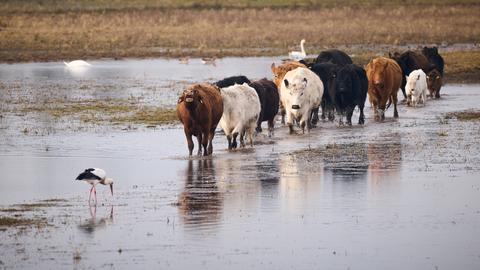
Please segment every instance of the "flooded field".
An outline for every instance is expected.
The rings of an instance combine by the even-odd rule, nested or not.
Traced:
[[[229,152],[223,134],[218,132],[214,140],[214,155],[210,158],[189,158],[182,127],[176,123],[161,125],[140,122],[116,121],[122,116],[143,108],[173,108],[179,93],[191,82],[217,80],[226,76],[242,74],[252,78],[271,77],[270,64],[277,58],[225,58],[212,65],[203,65],[199,59],[190,59],[188,66],[174,60],[92,61],[92,68],[74,72],[65,69],[62,63],[0,65],[0,240],[0,269],[48,269],[59,268],[100,269],[160,268],[179,269],[319,269],[480,269],[480,200],[480,85],[444,85],[441,100],[429,100],[426,107],[412,108],[399,105],[399,120],[392,120],[393,110],[387,111],[385,123],[374,123],[371,108],[366,104],[366,126],[338,127],[332,123],[321,123],[319,127],[304,135],[288,135],[288,129],[278,122],[273,138],[268,138],[265,131],[257,136],[255,147]],[[87,202],[89,186],[73,180],[86,167],[102,167],[115,182],[115,195],[111,197],[107,186],[98,186],[98,206],[90,207]],[[105,109],[105,103],[117,106]],[[466,111],[469,117],[456,113]]]

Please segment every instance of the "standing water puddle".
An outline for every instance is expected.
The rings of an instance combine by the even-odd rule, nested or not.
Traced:
[[[37,222],[32,225],[0,226],[0,267],[27,269],[50,268],[88,268],[105,269],[158,268],[184,269],[193,267],[211,269],[313,269],[327,266],[332,269],[480,269],[480,238],[473,236],[480,235],[480,130],[479,120],[463,121],[448,116],[449,112],[471,109],[480,110],[480,90],[478,85],[447,85],[442,88],[443,97],[419,108],[399,107],[400,119],[394,120],[390,109],[385,123],[373,123],[371,109],[367,103],[365,126],[341,127],[326,122],[306,135],[289,135],[286,128],[277,123],[274,137],[270,139],[264,133],[257,135],[255,147],[226,152],[226,139],[218,132],[214,140],[214,155],[210,158],[188,158],[182,127],[176,124],[153,128],[137,125],[82,122],[74,117],[56,117],[34,110],[25,110],[24,106],[43,106],[56,102],[69,107],[74,101],[97,100],[108,102],[122,100],[144,106],[173,107],[180,92],[191,82],[212,81],[228,76],[242,74],[252,78],[270,77],[270,65],[276,58],[226,58],[217,61],[216,66],[203,65],[198,59],[191,59],[188,65],[172,60],[91,61],[93,67],[75,74],[65,70],[62,63],[0,65],[0,172],[0,217],[22,218]],[[88,186],[73,180],[85,167],[104,168],[115,181],[115,196],[111,198],[107,187],[98,187],[99,206],[88,207]]]

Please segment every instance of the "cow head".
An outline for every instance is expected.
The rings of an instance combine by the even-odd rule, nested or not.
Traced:
[[[332,72],[331,77],[331,81],[330,79],[328,88],[329,95],[336,109],[338,114],[343,114],[349,102],[353,97],[353,91],[352,93],[353,85],[353,81],[352,75],[356,73],[350,67],[344,67],[336,71]]]
[[[372,83],[374,87],[375,88],[380,91],[383,91],[385,86],[385,75],[388,64],[388,63],[389,62],[385,61],[374,60],[373,65],[373,70]]]
[[[197,90],[195,86],[193,86],[188,88],[183,92],[183,93],[179,100],[179,102],[185,102],[185,104],[187,107],[188,108],[192,108],[196,107],[199,103],[203,103],[203,102],[198,90]]]
[[[290,82],[286,79],[282,80],[287,90],[287,94],[290,96],[291,102],[291,109],[297,110],[300,109],[303,104],[305,104],[304,99],[305,101],[305,90],[307,86],[308,80],[305,78],[302,79],[298,78],[294,78],[296,79],[291,82]]]
[[[427,76],[427,86],[431,97],[439,98],[440,96],[439,92],[442,84],[442,78],[440,72],[436,69],[434,69],[430,71]]]
[[[273,81],[279,90],[282,83],[282,80],[286,73],[298,67],[306,67],[305,65],[299,62],[294,61],[290,61],[277,66],[273,63],[272,62],[271,69],[274,76]]]
[[[429,48],[430,47],[425,47],[422,49],[422,53],[426,56],[428,57],[438,55],[438,49],[437,47],[433,47]]]

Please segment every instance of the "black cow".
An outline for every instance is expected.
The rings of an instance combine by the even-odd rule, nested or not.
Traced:
[[[225,78],[214,83],[217,87],[222,88],[223,88],[234,85],[235,84],[241,84],[245,83],[249,84],[250,82],[250,80],[245,76],[241,75],[239,76],[233,76]]]
[[[431,47],[433,48],[425,47],[422,50],[422,54],[426,57],[430,65],[430,71],[434,69],[435,69],[440,72],[440,73],[443,78],[444,72],[444,61],[441,55],[439,55],[437,47]]]
[[[256,129],[257,133],[262,131],[261,124],[264,121],[268,121],[269,136],[273,135],[274,121],[279,109],[279,94],[276,85],[271,81],[265,78],[260,80],[252,82],[248,85],[255,89],[259,97],[260,102],[261,106],[261,110]]]
[[[321,103],[322,113],[321,117],[324,121],[328,113],[328,120],[333,122],[334,118],[334,107],[330,96],[328,91],[329,87],[329,83],[332,77],[336,70],[340,68],[340,66],[336,64],[329,62],[322,63],[316,63],[311,66],[311,70],[319,76],[323,83],[324,87],[324,91]]]
[[[352,64],[353,63],[351,58],[344,52],[337,49],[329,49],[331,50],[322,51],[318,56],[315,62],[318,63],[330,62],[335,64],[342,65]]]
[[[406,97],[405,87],[406,83],[406,78],[413,70],[422,69],[427,75],[428,73],[430,64],[427,59],[423,54],[409,50],[403,53],[394,52],[393,54],[389,53],[389,57],[397,62],[400,67],[402,71],[402,79],[401,88],[405,99]]]
[[[368,90],[368,80],[364,69],[354,64],[349,64],[340,68],[333,74],[333,78],[330,83],[328,91],[331,98],[337,114],[340,118],[338,123],[343,124],[342,119],[344,115],[346,115],[347,125],[352,125],[351,120],[355,106],[358,106],[360,110],[360,114],[358,124],[364,124],[365,118],[363,110]]]

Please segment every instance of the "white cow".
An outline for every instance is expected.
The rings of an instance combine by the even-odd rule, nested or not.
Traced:
[[[312,110],[319,107],[324,90],[323,84],[319,77],[313,72],[307,68],[300,67],[286,73],[280,87],[280,98],[286,110],[286,122],[290,129],[290,133],[293,133],[293,124],[295,120],[300,125],[304,134],[305,131],[305,125],[307,125],[307,130],[309,131],[311,127],[311,118]]]
[[[253,144],[253,136],[261,110],[261,106],[257,91],[245,83],[241,85],[237,84],[232,86],[220,89],[223,100],[223,104],[224,108],[222,117],[219,123],[224,132],[227,137],[228,143],[228,149],[233,149],[237,147],[236,138],[240,133],[240,143],[243,148],[245,144],[243,139],[246,132],[248,132],[251,147]]]
[[[425,72],[422,69],[418,69],[411,72],[407,78],[407,82],[405,87],[407,98],[407,105],[416,107],[419,102],[425,106],[427,93],[427,80]]]

